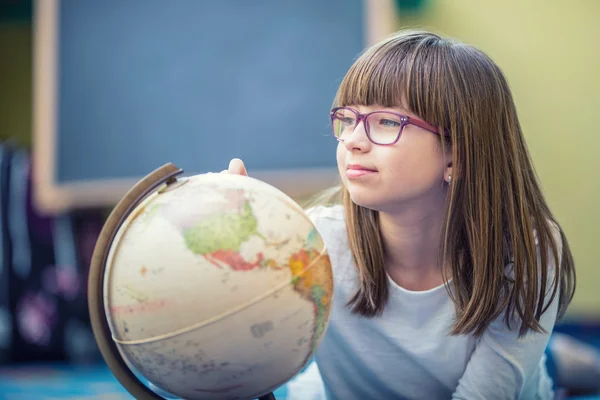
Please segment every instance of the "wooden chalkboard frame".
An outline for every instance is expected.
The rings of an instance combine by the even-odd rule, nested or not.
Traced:
[[[56,99],[58,62],[57,49],[59,0],[36,0],[34,4],[34,13],[33,126],[33,200],[37,208],[46,213],[59,213],[76,208],[114,206],[131,187],[138,181],[139,177],[123,179],[111,179],[89,182],[58,183],[56,178],[57,160],[57,137],[56,133],[57,111]],[[269,183],[295,198],[306,196],[335,184],[338,180],[337,170],[330,168],[315,168],[281,171],[250,171],[252,176]],[[397,15],[394,0],[363,0],[365,4],[365,44],[371,44],[394,31],[397,25]]]

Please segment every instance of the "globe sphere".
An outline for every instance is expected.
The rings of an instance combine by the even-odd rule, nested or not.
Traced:
[[[108,249],[102,277],[102,304],[111,338],[120,355],[131,370],[162,390],[184,399],[253,399],[273,391],[297,374],[312,358],[328,326],[333,288],[331,266],[324,242],[313,224],[301,207],[281,191],[259,180],[233,174],[204,174],[177,179],[147,195],[121,222]]]

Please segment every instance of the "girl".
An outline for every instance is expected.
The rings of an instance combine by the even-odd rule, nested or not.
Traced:
[[[318,370],[326,399],[547,399],[553,397],[552,383],[546,372],[544,352],[556,321],[563,315],[574,293],[575,272],[569,244],[545,201],[531,162],[508,85],[500,69],[489,57],[473,47],[426,32],[401,32],[371,47],[355,61],[341,83],[331,113],[333,133],[338,141],[337,160],[342,183],[338,193],[341,204],[315,207],[308,211],[328,247],[333,267],[335,290],[329,327],[315,356],[316,364],[296,379],[307,380]],[[231,163],[229,172],[245,173],[244,165],[238,159]]]

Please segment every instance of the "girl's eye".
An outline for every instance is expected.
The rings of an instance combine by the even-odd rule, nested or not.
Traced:
[[[355,118],[349,117],[340,117],[341,122],[346,126],[353,126],[355,123]]]
[[[379,122],[379,124],[385,127],[389,127],[393,128],[398,127],[402,124],[398,121],[389,119],[381,119]]]

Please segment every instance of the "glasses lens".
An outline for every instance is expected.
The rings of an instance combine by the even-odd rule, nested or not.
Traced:
[[[336,110],[332,116],[333,132],[336,138],[343,140],[352,135],[353,131],[356,126],[356,121],[357,117],[355,113],[351,110],[341,108],[343,109]]]
[[[390,144],[396,141],[404,124],[399,116],[385,112],[376,112],[367,117],[367,123],[369,127],[369,133],[372,141],[379,144]]]

